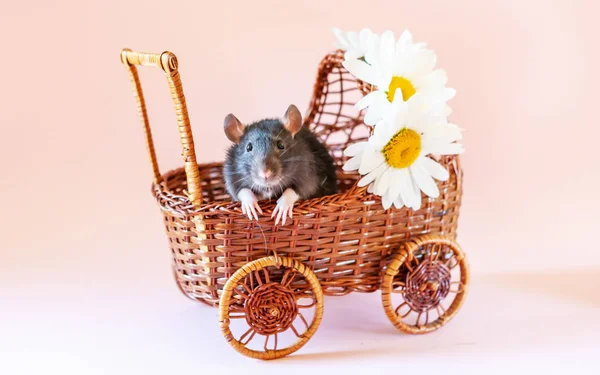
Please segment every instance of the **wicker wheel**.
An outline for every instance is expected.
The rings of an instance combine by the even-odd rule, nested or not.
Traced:
[[[384,309],[388,317],[395,327],[404,332],[414,334],[428,333],[437,329],[444,325],[456,315],[466,296],[469,277],[468,263],[462,250],[454,241],[439,235],[425,235],[404,244],[402,249],[394,255],[387,269],[382,282],[382,301]],[[401,296],[401,302],[397,303],[391,299],[397,295]],[[445,302],[449,302],[449,306],[444,306]]]
[[[275,256],[258,259],[245,265],[232,275],[224,286],[219,307],[219,321],[222,332],[227,341],[238,352],[249,357],[261,359],[274,359],[286,356],[300,349],[315,333],[321,321],[323,312],[323,293],[317,277],[311,270],[302,264],[289,258],[279,258],[279,265]],[[278,348],[278,336],[287,331],[294,333],[295,343],[285,348]],[[248,348],[249,343],[258,335],[264,337],[264,345],[260,350]],[[235,318],[243,323],[242,334],[237,337],[232,333],[231,324]],[[305,317],[309,310],[314,313],[310,324]],[[300,303],[306,299],[309,303]]]

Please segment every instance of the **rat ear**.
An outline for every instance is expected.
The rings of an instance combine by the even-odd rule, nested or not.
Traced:
[[[288,108],[285,114],[283,119],[284,127],[287,130],[291,133],[292,137],[299,131],[300,131],[303,125],[302,122],[302,116],[298,109],[295,105],[291,104]]]
[[[236,144],[238,144],[242,135],[244,131],[245,126],[232,114],[226,116],[224,123],[224,130],[226,135],[229,140]]]

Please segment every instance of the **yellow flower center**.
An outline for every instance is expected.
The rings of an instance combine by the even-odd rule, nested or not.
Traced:
[[[398,76],[394,76],[391,81],[387,94],[389,102],[393,102],[395,96],[396,90],[398,88],[401,90],[404,101],[407,101],[411,96],[415,94],[416,90],[413,85],[410,81],[403,77]]]
[[[383,148],[383,154],[388,165],[399,169],[409,167],[418,157],[421,150],[421,138],[418,133],[411,129],[403,128],[395,134]]]

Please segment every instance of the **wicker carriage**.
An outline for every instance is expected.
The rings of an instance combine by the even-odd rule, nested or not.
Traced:
[[[239,203],[232,202],[225,189],[222,163],[197,165],[192,134],[176,56],[169,52],[159,54],[137,53],[126,49],[120,54],[130,76],[145,132],[154,175],[152,191],[162,211],[173,258],[172,267],[178,287],[189,298],[219,308],[219,324],[227,342],[240,353],[254,358],[269,359],[283,357],[301,348],[317,330],[323,315],[324,294],[339,296],[354,292],[381,292],[383,309],[393,325],[401,331],[413,334],[431,332],[448,322],[458,311],[466,295],[469,275],[466,257],[455,241],[462,191],[462,172],[458,156],[446,156],[438,160],[450,171],[450,179],[438,183],[440,195],[436,200],[423,195],[423,204],[417,212],[406,208],[384,210],[379,197],[356,185],[360,175],[342,171],[344,149],[353,142],[366,139],[370,132],[352,105],[370,88],[357,80],[342,67],[343,51],[336,51],[326,56],[320,64],[312,99],[303,123],[329,146],[338,166],[338,194],[296,203],[293,219],[285,225],[276,225],[269,215],[275,207],[275,202],[260,202],[265,215],[253,222],[241,213]],[[158,67],[165,73],[176,109],[184,167],[160,175],[136,64]],[[294,338],[289,345],[282,344],[285,334]]]

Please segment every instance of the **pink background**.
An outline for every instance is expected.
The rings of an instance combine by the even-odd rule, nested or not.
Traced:
[[[257,365],[233,353],[218,333],[215,311],[193,304],[179,295],[169,273],[170,257],[158,209],[149,192],[151,172],[128,78],[118,58],[121,47],[150,52],[172,51],[178,56],[200,162],[221,160],[228,142],[221,130],[224,115],[232,111],[244,122],[281,114],[291,102],[305,112],[319,61],[333,46],[332,25],[352,31],[367,26],[376,31],[410,29],[417,41],[426,41],[438,54],[438,65],[447,70],[450,86],[457,89],[451,120],[466,129],[464,164],[466,176],[458,239],[469,257],[474,278],[473,291],[465,308],[444,333],[415,338],[391,334],[376,295],[328,299],[332,312],[322,332],[303,349],[303,353],[335,352],[319,359],[335,364],[392,363],[400,352],[410,352],[416,367],[419,356],[439,356],[440,364],[456,355],[482,354],[469,367],[508,352],[539,369],[538,359],[551,352],[577,356],[579,365],[588,349],[600,352],[592,337],[600,332],[596,317],[599,305],[600,247],[594,237],[600,224],[598,190],[600,172],[594,152],[600,133],[598,122],[598,5],[592,1],[368,1],[224,1],[124,1],[24,1],[4,4],[0,13],[2,79],[0,93],[0,193],[3,198],[0,219],[0,354],[0,367],[19,363],[49,369],[76,369],[107,374],[122,369],[168,371],[169,366],[198,366],[206,354],[208,365],[221,366],[235,358],[238,366]],[[182,165],[172,106],[164,78],[156,69],[141,69],[162,172]],[[550,337],[545,327],[579,313]],[[365,319],[371,319],[376,329],[352,332]],[[294,362],[296,370],[315,362]],[[380,351],[378,344],[399,350]]]

